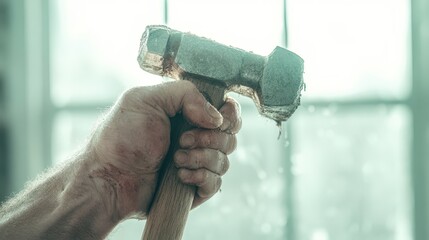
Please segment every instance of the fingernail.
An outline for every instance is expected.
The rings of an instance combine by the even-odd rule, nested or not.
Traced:
[[[178,175],[181,180],[181,181],[185,181],[188,177],[188,174],[186,170],[184,169],[179,169],[178,171]]]
[[[220,130],[223,131],[224,131],[229,128],[231,124],[229,120],[225,118],[224,117],[222,125],[220,126]]]
[[[192,184],[193,179],[192,175],[192,171],[187,169],[182,169],[184,168],[180,169],[179,168],[180,175],[183,182],[188,184]]]
[[[182,150],[178,150],[175,155],[175,162],[178,166],[182,166],[186,161],[187,157],[187,152]]]
[[[238,115],[241,116],[241,105],[237,102],[235,102],[236,107],[238,112]]]
[[[221,122],[222,116],[215,107],[208,102],[206,104],[206,110],[209,115],[217,122],[220,124]]]
[[[181,140],[181,146],[184,147],[190,147],[194,145],[195,141],[195,139],[193,135],[189,133],[186,133],[182,135]]]

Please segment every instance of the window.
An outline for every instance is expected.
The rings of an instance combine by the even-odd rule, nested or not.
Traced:
[[[164,22],[164,2],[134,1],[128,4],[111,1],[52,1],[51,36],[51,74],[52,100],[57,109],[54,119],[54,126],[52,146],[54,162],[66,159],[72,149],[76,148],[89,133],[97,118],[104,109],[113,102],[122,91],[131,86],[158,83],[162,79],[145,73],[139,69],[136,58],[140,37],[146,25]],[[230,173],[223,181],[230,183],[224,186],[221,193],[201,208],[192,212],[188,220],[185,238],[194,239],[259,239],[268,237],[281,239],[285,234],[286,228],[285,183],[284,140],[277,141],[278,129],[274,123],[259,117],[253,103],[242,97],[237,96],[243,103],[243,118],[253,119],[244,125],[239,149],[232,158],[232,165]],[[282,45],[283,29],[283,1],[274,1],[271,5],[259,0],[249,3],[245,1],[203,3],[199,1],[170,1],[166,18],[173,28],[188,30],[201,35],[267,55],[277,45]],[[139,238],[142,232],[144,222],[129,221],[116,228],[111,235],[112,239]],[[237,9],[246,4],[246,10],[237,18]],[[250,139],[260,138],[267,139],[262,143]],[[256,18],[252,17],[263,14],[271,18]],[[255,26],[259,29],[259,34],[254,33]],[[236,209],[240,209],[241,214],[237,214]]]
[[[411,186],[410,175],[411,115],[408,103],[411,89],[410,2],[404,0],[352,1],[330,0],[321,1],[305,0],[289,0],[287,14],[289,34],[289,47],[302,55],[306,62],[307,91],[304,96],[304,106],[291,121],[292,167],[294,178],[293,192],[294,212],[294,239],[326,240],[331,239],[411,239]]]
[[[281,139],[277,140],[278,130],[274,123],[259,116],[251,101],[241,96],[234,95],[242,104],[244,120],[237,151],[231,156],[231,169],[225,177],[222,192],[190,214],[184,239],[305,239],[318,240],[341,239],[412,239],[412,210],[410,165],[414,109],[410,102],[413,91],[411,84],[410,2],[406,0],[349,1],[331,0],[320,1],[310,0],[278,0],[203,1],[199,0],[165,1],[133,0],[126,3],[117,1],[51,0],[49,4],[49,49],[49,94],[44,104],[49,110],[45,131],[48,136],[43,143],[48,150],[49,162],[53,164],[66,159],[90,133],[97,119],[122,91],[132,86],[159,83],[162,79],[140,71],[136,59],[140,37],[146,25],[168,23],[171,27],[208,37],[217,41],[266,55],[277,45],[287,46],[304,58],[307,88],[303,95],[303,104],[289,122],[283,126]],[[137,239],[141,236],[144,222],[131,220],[121,224],[110,234],[109,239]]]

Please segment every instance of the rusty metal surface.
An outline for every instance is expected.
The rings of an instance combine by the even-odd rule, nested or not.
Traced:
[[[142,69],[149,72],[179,80],[194,79],[210,82],[215,85],[225,86],[230,91],[234,91],[252,98],[261,114],[278,122],[287,120],[300,104],[301,91],[303,87],[303,60],[293,52],[277,46],[271,54],[265,57],[233,47],[224,45],[203,37],[177,31],[164,26],[147,26],[141,41],[138,61]]]

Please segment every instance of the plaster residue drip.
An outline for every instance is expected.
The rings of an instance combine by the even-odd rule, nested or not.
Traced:
[[[280,140],[280,138],[282,134],[282,121],[275,120],[276,124],[276,126],[277,126],[279,130],[279,134],[278,135],[277,140]]]

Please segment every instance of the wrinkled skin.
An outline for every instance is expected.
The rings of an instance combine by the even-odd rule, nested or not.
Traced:
[[[228,97],[219,112],[211,106],[190,82],[180,81],[157,86],[133,88],[123,94],[100,123],[88,142],[80,152],[67,161],[52,168],[34,180],[24,190],[0,206],[0,237],[6,239],[103,239],[121,221],[131,217],[144,218],[153,199],[159,175],[159,169],[169,146],[170,118],[180,112],[197,128],[184,133],[180,138],[180,149],[174,154],[174,161],[178,169],[178,177],[183,183],[197,186],[193,207],[197,206],[211,197],[220,189],[221,177],[227,170],[229,166],[228,154],[232,152],[237,144],[235,134],[240,129],[241,123],[239,105]]]
[[[241,127],[240,108],[237,102],[231,98],[227,98],[225,103],[218,112],[205,100],[192,83],[185,81],[181,81],[150,87],[133,88],[125,92],[106,117],[105,121],[99,127],[91,140],[97,160],[104,166],[103,170],[99,170],[92,173],[93,177],[99,177],[114,183],[112,187],[117,193],[116,207],[120,218],[132,215],[142,218],[146,215],[154,194],[162,161],[166,155],[169,145],[170,127],[170,117],[181,111],[187,120],[198,127],[183,134],[180,139],[180,148],[174,156],[175,165],[179,168],[178,175],[181,181],[198,187],[193,206],[197,206],[211,197],[220,189],[222,175],[228,170],[229,162],[227,155],[231,153],[236,147],[236,139],[235,135]]]

